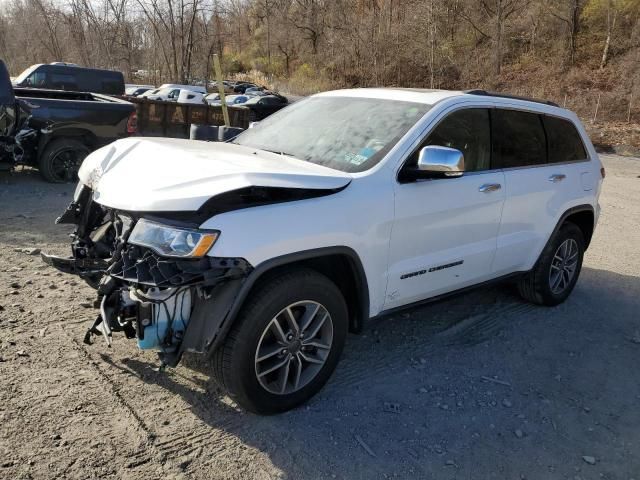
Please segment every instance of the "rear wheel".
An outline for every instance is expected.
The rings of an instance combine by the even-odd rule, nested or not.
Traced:
[[[529,301],[542,305],[553,306],[563,302],[570,294],[575,286],[580,273],[585,249],[585,241],[581,230],[575,224],[567,222],[557,231],[546,246],[533,270],[520,280],[518,287],[522,297]]]
[[[39,158],[39,170],[41,174],[48,182],[57,183],[65,183],[76,182],[79,169],[84,159],[90,152],[89,148],[84,144],[78,140],[67,138],[61,138],[52,141],[46,146]]]
[[[345,301],[336,285],[324,276],[312,270],[300,269],[270,280],[251,294],[224,343],[214,355],[214,374],[218,381],[241,407],[256,413],[271,414],[288,410],[304,402],[317,393],[327,381],[337,364],[346,339],[348,324],[348,315]]]

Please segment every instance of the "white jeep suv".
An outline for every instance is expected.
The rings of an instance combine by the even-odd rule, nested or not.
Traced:
[[[141,347],[159,350],[163,364],[175,366],[185,351],[209,355],[214,376],[238,404],[253,412],[272,413],[290,409],[314,395],[329,378],[339,359],[348,331],[359,332],[365,320],[494,280],[515,276],[524,299],[549,307],[565,300],[574,287],[599,214],[598,197],[605,170],[575,114],[550,103],[476,91],[464,92],[398,89],[358,89],[321,93],[295,103],[226,143],[150,138],[122,139],[91,154],[83,163],[74,200],[57,222],[77,224],[70,259],[44,255],[45,261],[66,272],[78,274],[98,290],[100,313],[84,339],[88,343],[99,333],[110,343],[112,331],[121,331]]]

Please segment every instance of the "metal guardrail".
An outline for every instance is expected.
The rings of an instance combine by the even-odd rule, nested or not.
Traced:
[[[140,136],[157,136],[173,138],[189,138],[191,124],[210,125],[224,125],[224,118],[221,106],[182,104],[125,96],[124,99],[136,105],[137,115],[137,131]],[[249,128],[249,109],[241,106],[228,106],[231,127]]]

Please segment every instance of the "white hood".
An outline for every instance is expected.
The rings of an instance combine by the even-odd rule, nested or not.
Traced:
[[[348,185],[352,178],[349,174],[289,157],[233,144],[161,138],[147,138],[133,137],[115,142],[92,153],[84,161],[79,172],[80,181],[94,190],[94,199],[107,207],[132,211],[195,211],[211,197],[229,191],[251,186],[315,189],[338,189]]]

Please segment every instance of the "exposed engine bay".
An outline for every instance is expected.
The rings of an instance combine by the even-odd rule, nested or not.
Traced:
[[[91,344],[96,336],[101,336],[111,348],[113,332],[121,332],[128,338],[137,339],[138,348],[157,350],[163,365],[176,366],[185,350],[203,353],[211,350],[243,281],[253,268],[246,260],[203,256],[196,258],[180,258],[160,254],[152,248],[128,242],[136,224],[151,223],[148,216],[107,208],[94,201],[91,189],[80,184],[72,202],[55,223],[76,225],[71,246],[72,255],[68,258],[42,254],[44,262],[64,272],[78,275],[97,291],[96,305],[101,311],[86,333],[84,343]],[[177,228],[189,232],[186,222],[175,222]],[[190,240],[183,236],[181,241]]]

